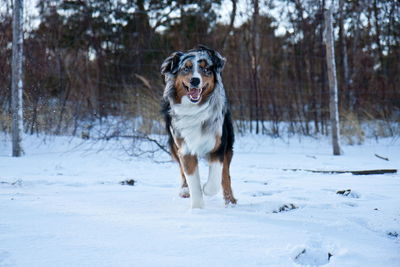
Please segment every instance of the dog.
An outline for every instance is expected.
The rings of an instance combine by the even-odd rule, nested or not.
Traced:
[[[216,51],[200,44],[197,48],[184,52],[175,52],[165,59],[161,66],[161,73],[164,77],[165,83],[162,104],[162,111],[164,115],[166,130],[169,136],[169,146],[172,157],[179,163],[181,175],[181,183],[180,196],[184,198],[191,198],[191,208],[204,208],[203,194],[210,196],[217,194],[222,184],[225,205],[236,204],[237,200],[234,197],[231,186],[230,165],[233,154],[234,134],[231,116],[225,90],[222,81],[221,74],[226,60]],[[198,158],[204,158],[208,160],[209,166],[209,173],[207,182],[201,187],[198,164]]]

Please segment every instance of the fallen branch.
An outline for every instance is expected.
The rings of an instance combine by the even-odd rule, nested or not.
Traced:
[[[389,159],[381,156],[377,154],[373,154],[378,158],[386,161],[389,161]]]
[[[123,138],[137,140],[142,140],[147,141],[153,143],[162,151],[168,154],[168,155],[172,155],[171,154],[166,146],[162,144],[157,140],[152,138],[145,134],[139,133],[138,133],[131,135],[122,134],[122,135],[118,133],[111,133],[113,134],[103,136],[98,138],[92,138],[92,140],[104,140],[108,141],[115,138]]]
[[[385,169],[365,170],[352,171],[332,170],[318,170],[300,169],[282,169],[285,171],[302,171],[315,173],[334,174],[339,174],[350,173],[354,175],[369,175],[382,174],[393,173],[397,173],[397,169]]]

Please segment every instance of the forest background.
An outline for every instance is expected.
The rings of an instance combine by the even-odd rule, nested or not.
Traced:
[[[329,135],[329,93],[324,40],[324,11],[330,1],[271,0],[265,1],[209,0],[205,1],[139,0],[38,1],[26,0],[24,36],[24,131],[29,134],[64,134],[90,138],[95,135],[105,138],[122,137],[145,137],[149,140],[149,135],[163,133],[159,103],[163,93],[163,81],[160,74],[160,66],[163,60],[174,51],[190,49],[202,43],[218,51],[228,60],[222,76],[230,102],[236,129],[240,133],[250,132],[278,137],[284,135]],[[339,105],[342,135],[350,143],[362,143],[366,134],[380,137],[400,135],[400,1],[374,0],[356,1],[334,0],[334,28],[337,74],[339,89]],[[0,16],[0,132],[10,132],[11,122],[12,0],[1,0]],[[99,124],[108,126],[100,135],[93,132]]]

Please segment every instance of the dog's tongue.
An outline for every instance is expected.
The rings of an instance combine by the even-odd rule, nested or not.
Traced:
[[[202,89],[196,88],[190,88],[188,92],[189,97],[194,100],[198,100],[200,98],[201,90]]]

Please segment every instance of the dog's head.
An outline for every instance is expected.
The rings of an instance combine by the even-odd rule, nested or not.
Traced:
[[[174,97],[176,102],[181,103],[182,97],[187,97],[191,103],[197,104],[206,100],[213,92],[220,79],[220,74],[224,66],[225,60],[218,52],[204,46],[199,46],[198,48],[190,50],[186,52],[175,52],[168,57],[163,63],[161,67],[161,72],[165,77],[167,85],[164,93],[164,97]]]

